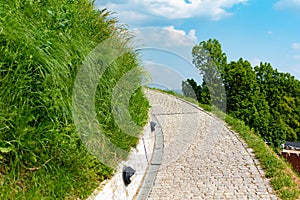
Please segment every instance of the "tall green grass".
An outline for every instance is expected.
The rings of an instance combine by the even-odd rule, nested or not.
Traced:
[[[72,116],[72,91],[76,75],[84,59],[93,48],[113,34],[123,34],[126,30],[120,26],[116,26],[116,20],[110,17],[110,13],[106,11],[97,11],[92,3],[87,0],[2,0],[0,4],[0,160],[0,199],[68,199],[85,198],[96,188],[100,181],[110,177],[113,172],[112,169],[102,164],[85,149],[77,133]],[[111,114],[111,92],[119,78],[132,69],[138,67],[137,53],[131,52],[124,55],[114,63],[114,70],[109,70],[99,82],[96,106],[98,113],[105,113],[105,115],[98,115],[98,119],[103,126],[103,131],[114,143],[127,151],[137,143],[137,138],[129,137],[114,123]],[[148,102],[143,95],[140,88],[131,99],[130,110],[134,121],[141,126],[145,124],[147,117]]]

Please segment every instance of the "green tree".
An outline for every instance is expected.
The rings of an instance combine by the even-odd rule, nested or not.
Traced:
[[[227,65],[224,71],[224,83],[226,92],[227,100],[227,109],[230,114],[236,117],[245,121],[245,123],[253,128],[263,136],[268,128],[269,120],[269,107],[264,94],[260,92],[260,89],[256,79],[256,75],[249,62],[241,58],[236,62],[232,62]]]
[[[211,101],[209,92],[207,87],[204,81],[203,80],[202,85],[197,85],[197,83],[192,79],[187,79],[187,80],[182,82],[182,86],[183,94],[188,97],[196,98],[199,103],[204,104],[211,105]]]
[[[203,82],[202,89],[209,91],[211,99],[212,104],[223,110],[226,110],[226,99],[224,87],[223,83],[222,78],[224,71],[224,69],[227,63],[227,58],[225,53],[223,53],[221,46],[218,40],[214,39],[209,39],[211,40],[201,42],[200,44],[195,46],[192,51],[193,58],[193,62],[195,66],[203,76]],[[209,102],[209,99],[205,99],[205,101]]]
[[[258,92],[256,84],[256,79],[255,74],[251,67],[251,64],[247,61],[242,60],[244,59],[240,59],[236,62],[232,62],[227,65],[225,69],[224,78],[224,83],[226,91],[227,101],[227,108],[229,112],[234,114],[237,117],[244,120],[248,124],[250,124],[252,119],[249,117],[254,115],[255,109],[254,99]]]
[[[226,111],[235,117],[241,119],[264,138],[272,142],[276,145],[286,140],[295,141],[300,138],[300,82],[288,73],[283,73],[279,72],[268,63],[260,63],[260,65],[253,68],[248,61],[241,59],[231,62],[227,65],[227,58],[225,53],[223,53],[220,43],[214,39],[201,42],[193,48],[193,62],[203,77],[202,85],[197,85],[195,81],[188,79],[185,83],[190,85],[195,92],[198,101],[205,104],[213,104],[225,111],[224,106],[225,98],[227,102],[227,107]]]
[[[187,97],[196,99],[198,100],[196,92],[197,88],[195,87],[197,87],[197,83],[192,79],[187,79],[187,81],[182,81],[182,89],[183,95]],[[191,80],[191,84],[190,82]]]
[[[299,129],[300,125],[299,120],[299,96],[300,86],[299,81],[292,76],[288,73],[283,73],[279,72],[275,69],[268,63],[261,63],[260,66],[255,66],[255,72],[257,77],[257,81],[260,87],[261,93],[265,94],[270,110],[271,120],[269,126],[269,131],[266,131],[266,135],[274,141],[285,140],[295,141],[299,135]]]

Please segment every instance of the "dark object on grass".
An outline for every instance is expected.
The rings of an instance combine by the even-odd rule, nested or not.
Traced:
[[[281,144],[281,148],[284,149],[291,150],[295,150],[300,151],[300,142],[287,142],[289,141],[285,142],[287,143]]]
[[[134,175],[136,171],[130,167],[126,167],[123,169],[122,178],[123,176],[123,181],[126,187],[131,183],[131,182],[130,178]]]

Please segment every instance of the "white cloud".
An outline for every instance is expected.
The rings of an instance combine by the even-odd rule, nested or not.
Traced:
[[[196,30],[192,29],[188,31],[180,30],[177,29],[173,26],[167,26],[169,27],[157,28],[156,27],[150,28],[141,28],[132,30],[134,36],[134,46],[141,47],[153,47],[159,49],[165,49],[174,53],[182,56],[186,59],[192,61],[191,54],[192,49],[197,43]]]
[[[148,47],[159,49],[163,49],[174,53],[181,56],[187,61],[191,62],[192,58],[192,49],[197,43],[196,30],[192,29],[188,31],[180,30],[177,29],[173,26],[169,26],[167,27],[159,28],[153,27],[155,28],[141,28],[132,30],[134,35],[133,42],[134,42],[133,46],[141,48]]]
[[[274,7],[279,10],[299,10],[300,8],[300,0],[280,0],[274,4]]]
[[[248,2],[245,0],[219,0],[215,1],[209,0],[188,0],[190,1],[182,0],[127,0],[129,1],[112,0],[108,2],[97,0],[97,4],[102,8],[106,7],[110,10],[114,11],[118,13],[128,21],[141,20],[140,18],[130,18],[133,16],[148,16],[149,18],[154,17],[162,17],[166,19],[182,19],[196,17],[202,17],[209,18],[214,20],[218,20],[224,17],[228,16],[232,14],[228,10],[235,5]],[[130,12],[136,14],[127,15],[123,12]]]
[[[152,63],[162,64],[171,68],[176,69],[182,76],[186,78],[191,77],[195,80],[201,82],[201,77],[197,76],[198,72],[196,68],[192,65],[192,49],[197,43],[196,31],[194,29],[188,30],[181,30],[177,29],[173,26],[168,26],[161,28],[141,28],[132,30],[132,32],[135,37],[133,37],[134,46],[139,49],[142,56],[143,62],[148,61]]]
[[[163,27],[160,33],[162,35],[167,37],[166,39],[165,37],[165,42],[167,45],[168,46],[173,46],[175,43],[176,45],[177,46],[188,46],[192,45],[197,41],[196,32],[194,29],[191,29],[187,35],[186,32],[182,30],[176,30],[174,26],[169,26],[167,27]]]
[[[142,13],[131,11],[123,11],[119,13],[118,14],[118,19],[121,20],[119,19],[124,19],[136,21],[138,19],[140,21],[144,21],[148,20],[148,16]]]
[[[274,33],[271,31],[267,31],[268,36],[269,35],[272,35]]]
[[[135,40],[143,44],[140,45],[153,46],[164,48],[166,47],[168,48],[173,47],[177,48],[178,47],[182,48],[187,47],[194,47],[197,42],[196,32],[193,28],[187,33],[183,30],[178,30],[177,28],[176,30],[174,26],[166,26],[168,27],[156,28],[157,27],[149,28],[143,28],[135,29],[131,32],[136,36]]]
[[[195,29],[191,29],[189,32],[189,34],[188,34],[191,39],[195,41],[197,41],[196,32],[196,30]]]
[[[300,50],[300,43],[292,43],[291,48],[295,50]]]

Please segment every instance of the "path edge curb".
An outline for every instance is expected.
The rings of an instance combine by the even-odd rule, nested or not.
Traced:
[[[162,128],[154,114],[151,114],[151,121],[155,123],[155,131],[154,129],[155,135],[155,145],[154,149],[152,153],[152,157],[148,166],[145,173],[141,186],[140,186],[134,199],[137,200],[146,200],[150,194],[152,188],[154,184],[157,173],[161,165],[163,152],[164,145],[163,144],[163,133]]]

